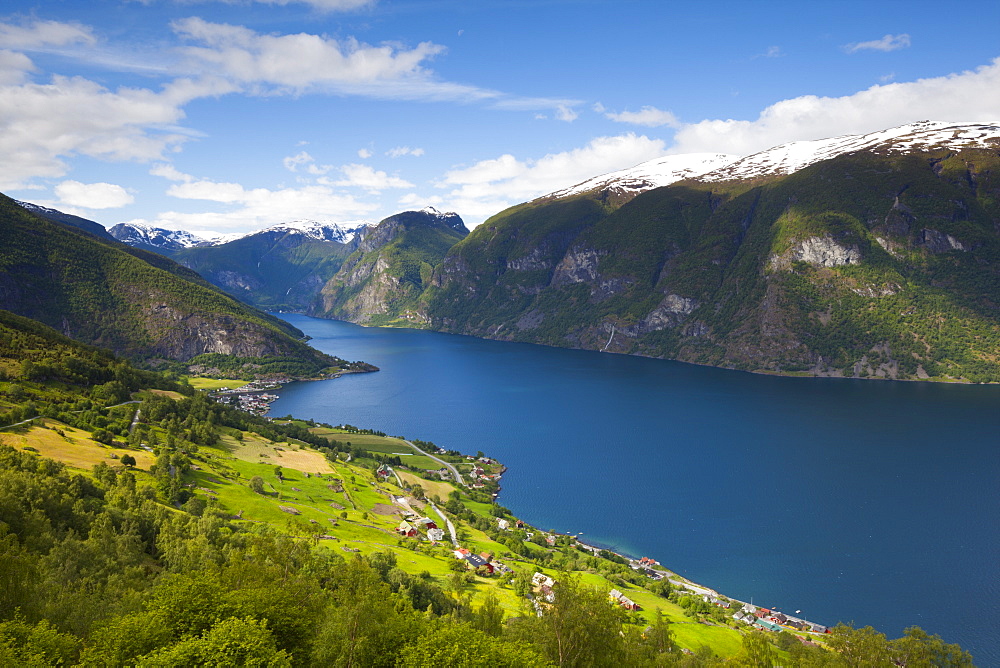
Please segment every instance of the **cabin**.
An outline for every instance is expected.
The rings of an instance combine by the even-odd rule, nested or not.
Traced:
[[[434,541],[442,541],[444,538],[444,530],[437,528],[430,528],[427,532],[427,536],[429,540]]]
[[[531,581],[533,586],[542,587],[551,587],[555,584],[553,579],[537,571],[533,576]]]
[[[397,533],[403,536],[410,537],[416,537],[418,534],[418,530],[405,520],[402,520],[396,529]]]
[[[609,597],[623,608],[629,610],[639,610],[641,609],[639,605],[624,595],[623,593],[616,589],[612,589],[609,593]]]
[[[474,570],[483,567],[487,568],[491,574],[493,569],[485,559],[478,555],[469,553],[465,558],[466,561],[470,568]]]
[[[775,632],[781,631],[780,626],[771,622],[762,619],[758,619],[752,623],[753,625],[763,630]]]

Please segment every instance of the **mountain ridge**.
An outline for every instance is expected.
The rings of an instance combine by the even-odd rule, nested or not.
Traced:
[[[285,322],[232,299],[194,274],[164,257],[94,237],[85,231],[40,217],[0,195],[0,308],[39,321],[81,342],[102,347],[134,359],[164,358],[183,362],[206,352],[249,358],[288,358],[306,362],[315,372],[340,362],[300,342],[302,333]]]

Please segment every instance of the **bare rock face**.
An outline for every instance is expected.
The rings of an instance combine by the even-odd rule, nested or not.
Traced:
[[[600,252],[594,249],[577,246],[570,249],[555,268],[551,282],[553,287],[575,283],[588,282],[592,283],[598,280],[599,276],[597,269],[600,259],[606,252]]]
[[[695,310],[699,304],[695,299],[688,298],[675,294],[667,294],[662,302],[641,321],[641,325],[644,332],[664,330],[669,327],[675,327],[681,324],[689,314]]]
[[[931,253],[942,253],[956,250],[961,251],[969,250],[957,239],[951,235],[932,229],[922,229],[917,240],[918,245],[926,247]]]
[[[857,264],[861,261],[861,254],[857,246],[845,247],[829,237],[810,237],[800,242],[792,250],[791,259],[795,261],[803,261],[813,265],[830,268],[844,265]]]
[[[551,268],[550,262],[547,258],[547,249],[541,246],[535,248],[528,254],[520,257],[507,260],[506,267],[508,270],[519,271],[527,271],[546,270]]]

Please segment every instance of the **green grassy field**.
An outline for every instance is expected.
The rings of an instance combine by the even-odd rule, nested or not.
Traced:
[[[187,377],[188,382],[194,389],[209,391],[214,391],[224,387],[231,389],[236,389],[242,387],[251,381],[232,379],[222,379],[199,377]]]

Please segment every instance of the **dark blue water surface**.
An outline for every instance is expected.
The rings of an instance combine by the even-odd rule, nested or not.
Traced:
[[[909,625],[918,625],[972,652],[978,665],[1000,665],[1000,387],[771,377],[634,357],[506,343],[413,330],[377,329],[286,314],[281,316],[311,336],[315,347],[351,360],[364,360],[381,367],[381,372],[286,386],[270,412],[369,427],[471,453],[481,450],[507,464],[500,503],[539,528],[582,534],[584,539],[635,556],[650,556],[685,576],[728,595],[786,611],[800,610],[810,620],[831,625],[841,621],[873,626],[895,638]]]

